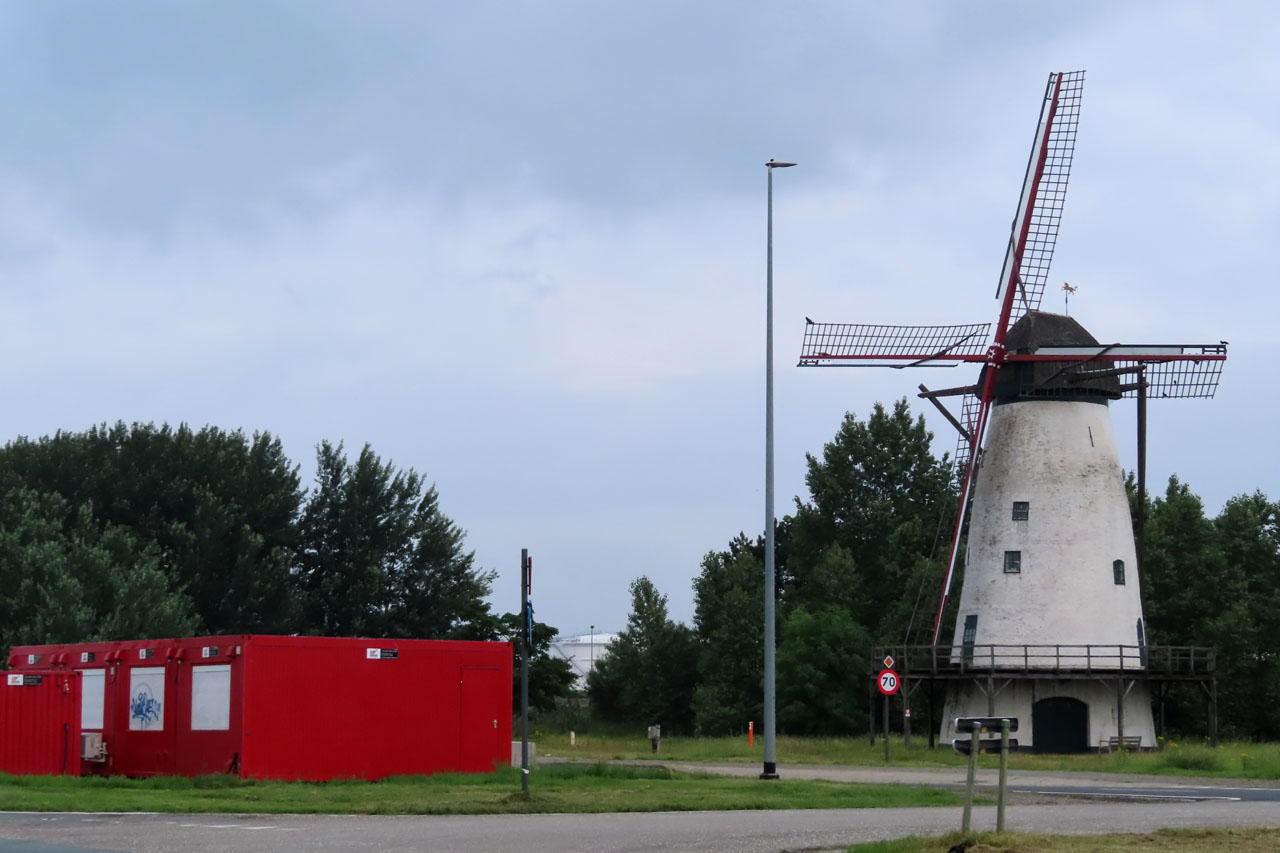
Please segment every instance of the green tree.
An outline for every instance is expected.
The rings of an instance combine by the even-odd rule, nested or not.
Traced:
[[[1155,645],[1216,647],[1223,728],[1234,726],[1234,710],[1242,686],[1235,677],[1252,648],[1254,631],[1245,597],[1249,586],[1241,565],[1229,563],[1213,521],[1205,517],[1201,499],[1175,477],[1171,477],[1164,497],[1155,500],[1148,515],[1142,571],[1147,641]],[[1207,732],[1208,724],[1203,698],[1191,690],[1172,693],[1166,705],[1168,724],[1174,731]]]
[[[0,450],[0,482],[6,489],[25,488],[63,498],[63,530],[70,530],[82,508],[88,508],[100,532],[113,527],[128,531],[139,543],[155,545],[159,565],[171,588],[182,589],[192,602],[199,621],[198,630],[222,632],[291,630],[294,620],[289,574],[297,534],[296,523],[301,497],[296,469],[285,456],[279,441],[265,432],[252,436],[206,427],[196,432],[184,424],[177,427],[117,423],[93,428],[83,433],[62,432],[37,440],[17,439]]]
[[[871,643],[866,630],[854,621],[846,609],[829,605],[811,612],[803,606],[792,610],[781,627],[778,654],[777,716],[779,729],[791,734],[810,735],[840,735],[862,730],[866,725],[866,716],[862,709],[864,677],[868,670],[867,651]]]
[[[20,488],[6,491],[0,497],[0,590],[0,648],[20,644],[185,635],[193,632],[197,622],[189,599],[180,591],[172,589],[159,564],[159,553],[153,545],[141,545],[129,531],[113,526],[101,531],[87,505],[74,514],[62,496]]]
[[[700,574],[694,580],[695,607],[694,620],[698,648],[697,663],[698,682],[693,694],[694,719],[699,730],[707,734],[727,734],[743,731],[748,721],[762,720],[763,686],[763,561],[754,548],[741,533],[724,552],[711,552],[704,557]]]
[[[353,463],[348,461],[342,447],[325,441],[317,449],[316,488],[306,506],[301,525],[301,548],[297,558],[296,579],[303,603],[304,631],[320,634],[431,638],[460,637],[489,638],[500,629],[483,598],[490,593],[495,572],[476,569],[472,552],[462,551],[463,533],[440,511],[436,492],[414,470],[400,471],[390,462],[384,463],[367,444]]]
[[[841,582],[847,589],[842,595],[855,622],[868,628],[872,637],[882,642],[913,640],[930,626],[929,613],[919,613],[922,590],[940,582],[955,506],[950,463],[945,456],[939,461],[930,450],[931,435],[920,416],[913,419],[905,399],[896,402],[891,413],[878,403],[865,423],[848,413],[833,440],[825,445],[820,459],[807,454],[809,502],[797,502],[796,514],[789,530],[787,593],[802,600],[818,600],[805,587],[826,582],[813,576],[830,546],[838,545],[847,553],[853,568]]]
[[[1164,498],[1154,501],[1146,528],[1143,577],[1148,635],[1152,643],[1171,645],[1209,645],[1231,624],[1239,624],[1238,606],[1245,589],[1243,574],[1236,567],[1228,566],[1212,521],[1205,517],[1201,500],[1174,476],[1170,479]]]
[[[666,734],[690,731],[692,727],[691,700],[696,677],[696,644],[693,633],[687,626],[674,622],[668,617],[667,600],[645,576],[631,583],[632,607],[626,627],[608,647],[608,654],[598,660],[588,678],[588,691],[595,711],[604,719],[641,725],[661,725]]]
[[[1280,507],[1259,492],[1230,499],[1214,522],[1225,564],[1232,573],[1238,571],[1243,577],[1244,593],[1239,603],[1244,613],[1232,605],[1230,612],[1244,616],[1242,621],[1229,627],[1231,634],[1239,639],[1239,658],[1222,661],[1225,678],[1221,678],[1224,719],[1241,735],[1262,740],[1274,740],[1280,737],[1280,562]]]

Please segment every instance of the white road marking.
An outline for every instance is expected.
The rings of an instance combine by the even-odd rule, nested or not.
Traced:
[[[1242,800],[1238,797],[1220,796],[1203,796],[1191,794],[1155,794],[1133,793],[1112,793],[1067,791],[1039,790],[1032,793],[1047,795],[1129,799],[1170,799],[1186,801],[1219,800],[1237,802]]]
[[[274,826],[268,825],[222,824],[186,823],[177,823],[169,821],[169,825],[174,825],[180,828],[236,829],[255,831],[262,830],[287,831],[301,831],[301,827]]]

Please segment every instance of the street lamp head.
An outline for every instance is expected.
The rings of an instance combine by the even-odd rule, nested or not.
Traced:
[[[777,161],[772,159],[765,164],[767,168],[771,169],[776,168],[783,168],[796,166],[797,164],[793,162]]]

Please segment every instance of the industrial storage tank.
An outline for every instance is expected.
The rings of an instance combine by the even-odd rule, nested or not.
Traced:
[[[553,638],[550,645],[550,654],[565,660],[569,663],[575,676],[575,689],[585,690],[587,676],[597,663],[608,655],[608,645],[618,638],[617,633],[591,632],[564,636],[558,635]]]

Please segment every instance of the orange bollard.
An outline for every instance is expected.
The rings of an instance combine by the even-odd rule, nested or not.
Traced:
[[[749,748],[753,748],[754,742],[754,722],[750,721],[748,725],[748,742]]]

